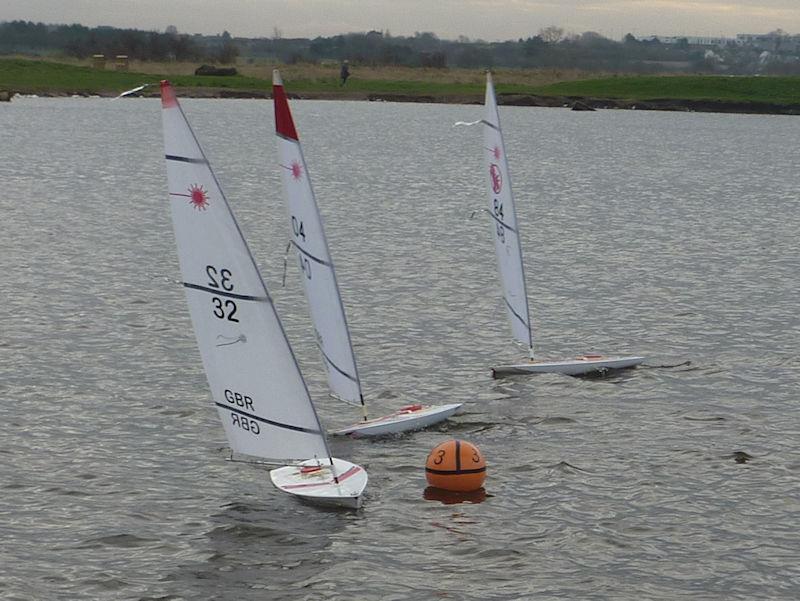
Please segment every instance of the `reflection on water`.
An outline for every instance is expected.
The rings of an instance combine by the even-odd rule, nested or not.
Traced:
[[[423,499],[431,501],[438,501],[444,505],[448,505],[464,503],[468,503],[475,504],[483,502],[487,496],[486,490],[483,488],[473,491],[467,492],[458,492],[440,489],[432,486],[427,486],[423,492]]]
[[[600,381],[549,375],[491,380],[490,365],[521,359],[525,352],[511,344],[497,286],[490,225],[468,215],[484,204],[479,130],[451,128],[454,121],[480,118],[480,107],[346,102],[297,102],[292,105],[328,233],[369,405],[376,414],[415,402],[465,402],[464,412],[439,428],[380,441],[332,439],[333,453],[363,465],[371,474],[364,509],[356,513],[320,511],[273,490],[264,468],[224,461],[228,455],[191,331],[169,219],[158,100],[17,99],[0,107],[0,129],[8,138],[0,164],[4,301],[0,309],[2,530],[0,597],[11,599],[411,599],[434,598],[795,599],[800,591],[795,528],[800,461],[797,454],[800,314],[797,310],[797,194],[794,117],[605,111],[587,112],[503,106],[501,111],[517,202],[537,349],[543,358],[593,353],[638,353],[654,366],[691,362],[691,368],[641,369]],[[299,280],[291,265],[284,289],[281,285],[287,231],[268,101],[186,100],[183,105],[232,204],[262,271],[324,422],[333,429],[353,420],[351,409],[329,399]],[[454,435],[477,443],[490,465],[486,501],[448,505],[425,498],[425,459],[429,450]]]
[[[170,589],[190,598],[227,598],[234,589],[237,598],[265,599],[270,592],[290,595],[289,591],[303,589],[325,579],[325,573],[330,567],[325,559],[327,549],[333,545],[338,534],[360,521],[356,517],[339,512],[291,504],[278,507],[261,503],[252,505],[238,502],[225,506],[215,513],[197,534],[197,543],[205,548],[204,561],[193,561],[180,566],[164,578]]]

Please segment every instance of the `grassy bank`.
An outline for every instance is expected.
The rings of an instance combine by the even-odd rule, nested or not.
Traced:
[[[713,110],[726,102],[730,110],[748,112],[800,112],[800,78],[787,77],[661,76],[612,76],[565,70],[500,70],[494,72],[498,95],[514,103],[561,105],[566,98],[620,99],[627,101],[661,101],[651,104],[651,108],[677,108],[687,110]],[[270,93],[272,63],[237,65],[240,75],[225,77],[194,76],[193,71],[197,65],[184,63],[153,63],[133,62],[128,72],[94,69],[76,61],[56,62],[15,58],[0,60],[0,90],[46,95],[95,94],[111,96],[144,83],[154,83],[168,77],[184,95],[205,96],[248,95],[265,96]],[[479,102],[483,99],[484,73],[480,70],[452,69],[417,69],[398,67],[354,67],[352,77],[345,86],[339,86],[337,65],[285,65],[280,68],[290,93],[312,98],[421,100],[436,102]]]
[[[538,90],[538,94],[583,97],[593,97],[638,100],[668,99],[677,100],[698,100],[784,104],[800,104],[800,77],[738,77],[716,76],[638,76],[634,77],[615,77],[583,81],[561,82],[542,87]]]
[[[0,88],[22,93],[54,94],[114,94],[144,83],[154,83],[166,77],[180,88],[198,91],[230,90],[267,93],[271,90],[272,64],[237,65],[240,75],[219,77],[192,75],[197,64],[132,62],[128,72],[93,69],[76,61],[60,62],[14,58],[0,60]],[[483,94],[484,76],[481,70],[453,69],[417,69],[398,67],[355,67],[351,78],[344,87],[339,84],[337,65],[280,65],[283,78],[292,93],[330,97],[348,97],[375,94],[446,97],[477,97]],[[502,70],[498,74],[503,91],[517,93],[532,93],[536,87],[561,81],[588,78],[590,74],[577,71],[553,70],[521,71]]]

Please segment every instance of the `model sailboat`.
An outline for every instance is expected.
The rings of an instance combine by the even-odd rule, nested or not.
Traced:
[[[368,475],[360,466],[332,457],[321,425],[295,358],[263,281],[227,201],[169,83],[161,83],[162,112],[170,205],[182,276],[195,334],[214,402],[233,452],[281,464],[294,463],[271,471],[270,477],[277,488],[311,501],[350,507],[360,506]]]
[[[530,360],[517,364],[496,366],[492,371],[494,376],[535,373],[559,373],[569,375],[582,375],[637,366],[644,361],[644,357],[635,356],[613,357],[589,354],[570,359],[554,361],[534,361],[533,343],[518,224],[502,133],[491,74],[487,73],[485,104],[485,117],[482,121],[484,133],[484,152],[485,175],[488,184],[489,206],[497,260],[506,311],[514,338],[530,349]]]
[[[379,436],[421,429],[445,420],[461,407],[461,403],[436,406],[408,405],[394,413],[380,418],[368,419],[349,331],[332,261],[318,208],[280,74],[275,70],[273,74],[273,89],[279,161],[291,227],[291,244],[295,248],[318,344],[327,368],[329,387],[333,395],[351,404],[361,405],[364,420],[334,433],[356,436]]]

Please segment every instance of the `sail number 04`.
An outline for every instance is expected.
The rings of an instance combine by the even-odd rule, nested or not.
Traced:
[[[211,265],[207,265],[205,270],[209,280],[207,284],[209,288],[222,290],[231,293],[234,289],[231,270],[225,268],[219,269]],[[220,319],[226,319],[232,322],[240,322],[236,316],[237,306],[234,300],[228,299],[223,299],[213,295],[212,300],[214,316]]]
[[[296,216],[292,215],[291,218],[292,231],[295,237],[302,239],[304,243],[306,240],[306,235],[303,221],[298,219]],[[300,267],[307,279],[311,279],[312,275],[311,268],[311,264],[308,258],[303,255],[298,246],[298,255]]]

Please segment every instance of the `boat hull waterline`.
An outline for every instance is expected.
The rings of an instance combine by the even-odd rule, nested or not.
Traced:
[[[531,361],[524,363],[497,366],[492,368],[492,374],[494,378],[510,375],[517,375],[543,373],[553,373],[574,376],[591,374],[636,367],[646,359],[640,356],[611,357],[588,355],[573,359],[554,361]]]
[[[274,485],[280,490],[315,504],[354,509],[360,508],[363,500],[363,493],[368,481],[367,473],[361,466],[333,457],[333,465],[338,478],[338,483],[334,480],[330,465],[325,463],[321,465],[316,459],[307,460],[297,465],[281,467],[270,471],[270,477]]]
[[[348,435],[352,437],[376,437],[396,434],[423,429],[436,424],[452,416],[464,405],[462,403],[435,406],[427,406],[415,405],[403,408],[392,414],[383,417],[357,423],[345,428],[332,432],[333,435]]]

